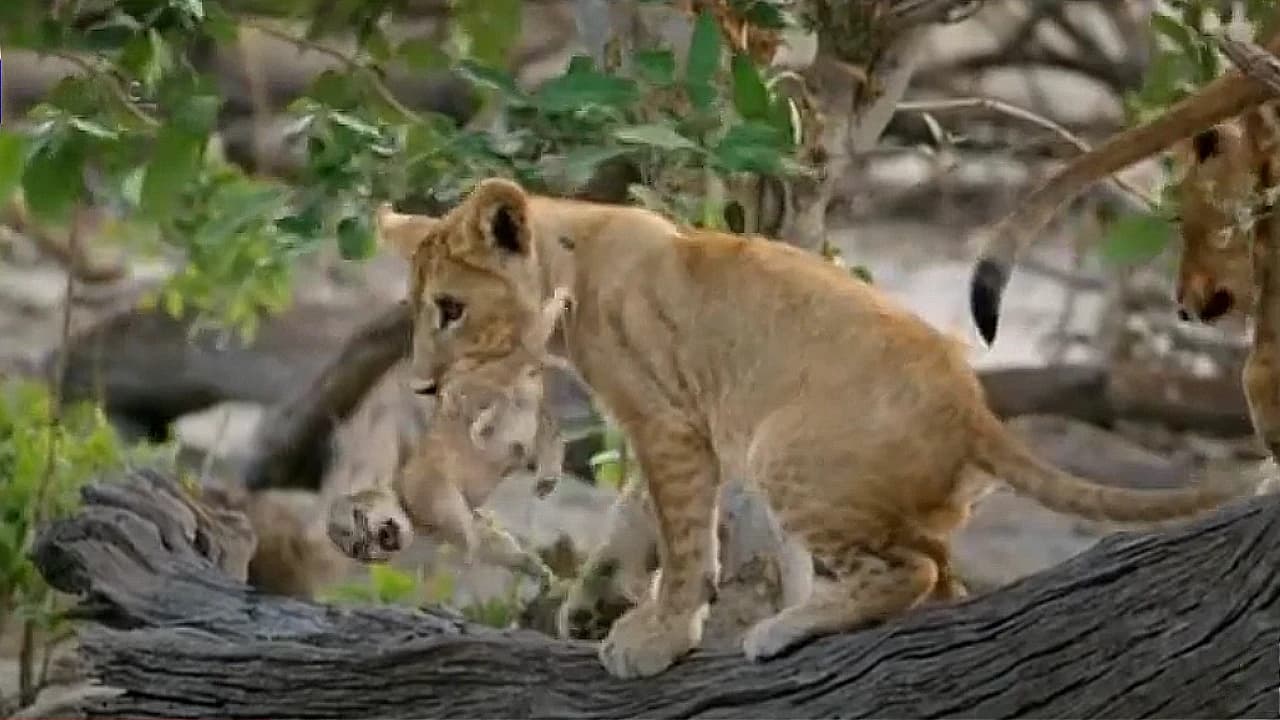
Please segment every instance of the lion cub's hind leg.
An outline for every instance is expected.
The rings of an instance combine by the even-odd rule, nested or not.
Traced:
[[[749,630],[743,640],[743,652],[750,660],[766,660],[806,640],[820,636],[854,629],[869,622],[886,620],[914,607],[933,592],[938,580],[938,566],[931,558],[916,549],[903,546],[875,549],[855,543],[810,547],[811,552],[827,573],[814,577],[812,594],[808,599],[758,623]]]
[[[751,660],[767,660],[808,639],[849,630],[897,616],[932,596],[950,596],[954,591],[944,544],[923,545],[924,534],[904,533],[900,524],[905,521],[896,494],[902,480],[876,482],[863,478],[832,478],[831,473],[854,472],[869,466],[842,444],[796,442],[790,434],[778,439],[787,446],[775,450],[760,447],[748,470],[761,486],[784,529],[803,544],[813,557],[815,570],[810,597],[754,625],[743,638],[743,653]],[[947,566],[947,588],[939,590],[940,561]]]

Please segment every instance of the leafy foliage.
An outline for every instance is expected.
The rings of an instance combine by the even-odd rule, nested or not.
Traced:
[[[78,505],[82,486],[92,477],[133,463],[154,462],[168,449],[156,446],[124,447],[98,408],[85,403],[64,408],[56,416],[51,395],[41,383],[15,381],[0,384],[0,629],[13,620],[46,634],[56,632],[61,622],[54,605],[54,595],[35,568],[29,556],[30,547],[43,523],[69,515]]]
[[[263,20],[245,20],[219,0],[136,0],[89,11],[61,3],[51,15],[42,0],[8,0],[0,10],[0,45],[51,54],[74,63],[83,72],[62,81],[16,130],[0,132],[0,201],[20,189],[37,220],[62,225],[80,203],[107,204],[124,216],[143,249],[180,254],[185,264],[153,301],[175,314],[188,312],[253,333],[260,315],[286,304],[294,259],[333,241],[344,259],[364,259],[375,250],[369,212],[374,201],[415,197],[451,204],[481,176],[511,176],[539,190],[566,193],[582,186],[599,164],[625,155],[640,162],[643,178],[637,198],[696,224],[722,222],[719,183],[731,173],[801,173],[792,157],[797,133],[789,100],[775,93],[760,68],[744,56],[731,56],[712,15],[697,18],[685,65],[678,69],[672,48],[640,48],[618,68],[597,67],[588,57],[575,57],[565,72],[532,91],[521,88],[505,67],[520,28],[519,0],[456,0],[445,37],[392,37],[394,1],[328,3],[321,12],[308,1],[236,3],[236,8],[304,21],[307,29],[295,37]],[[354,31],[359,48],[338,67],[322,73],[290,106],[305,164],[292,183],[252,177],[220,156],[216,125],[222,100],[213,79],[197,60],[203,47],[233,44],[248,26],[312,49],[325,34]],[[455,69],[486,99],[493,128],[460,128],[444,117],[405,108],[381,81],[392,67]],[[785,2],[735,0],[733,8],[761,25],[786,23]]]
[[[324,601],[348,604],[391,604],[413,607],[423,605],[448,606],[453,603],[456,592],[456,577],[448,570],[440,567],[429,576],[411,572],[388,565],[369,565],[367,577],[362,581],[340,583],[328,589],[321,597]],[[511,583],[504,595],[494,596],[464,605],[459,609],[463,617],[473,622],[499,628],[510,628],[518,617],[520,606],[517,584]]]

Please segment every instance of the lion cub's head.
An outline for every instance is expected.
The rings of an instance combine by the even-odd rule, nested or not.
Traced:
[[[1209,128],[1173,147],[1174,157],[1182,175],[1176,187],[1180,211],[1182,248],[1178,271],[1176,297],[1181,318],[1212,322],[1229,314],[1250,312],[1253,299],[1252,248],[1247,225],[1239,221],[1249,209],[1255,189],[1250,146],[1238,123],[1232,122]]]
[[[511,387],[544,351],[551,331],[542,320],[542,290],[528,212],[528,197],[516,183],[500,179],[489,179],[479,183],[464,201],[442,218],[397,213],[385,205],[378,210],[377,224],[381,242],[395,249],[411,263],[408,302],[414,315],[410,388],[419,395],[435,395],[469,377],[481,376],[496,386]]]

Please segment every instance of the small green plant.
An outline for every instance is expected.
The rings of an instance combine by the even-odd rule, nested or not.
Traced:
[[[35,669],[45,663],[36,657],[38,639],[56,637],[64,630],[53,592],[33,566],[29,553],[39,530],[50,521],[67,516],[79,505],[81,487],[91,478],[132,464],[156,461],[166,449],[155,446],[125,447],[97,406],[78,403],[56,410],[52,395],[44,385],[35,382],[9,381],[0,383],[0,634],[20,623],[22,636],[19,705],[30,702],[43,683]]]
[[[321,595],[322,599],[330,602],[364,604],[403,604],[414,605],[424,596],[422,579],[414,574],[385,564],[369,565],[367,575],[362,582],[350,581],[334,585]]]
[[[627,477],[628,464],[627,441],[623,432],[611,424],[605,423],[599,426],[604,448],[588,460],[597,485],[620,490]]]
[[[386,564],[370,565],[364,580],[336,584],[320,595],[320,600],[341,604],[390,604],[413,607],[424,605],[451,606],[456,592],[456,578],[451,570],[439,566],[429,575],[407,571]],[[518,618],[520,606],[517,583],[511,583],[505,596],[493,597],[457,608],[469,621],[506,629]]]

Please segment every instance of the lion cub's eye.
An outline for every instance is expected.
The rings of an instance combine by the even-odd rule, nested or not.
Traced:
[[[435,302],[439,313],[439,328],[443,329],[456,322],[461,318],[465,309],[465,304],[459,300],[449,295],[440,295],[435,298]]]

